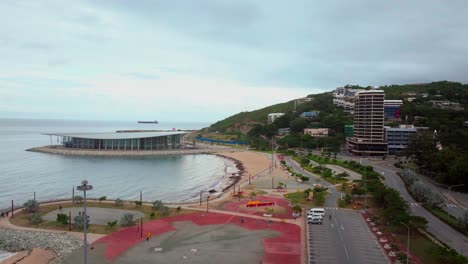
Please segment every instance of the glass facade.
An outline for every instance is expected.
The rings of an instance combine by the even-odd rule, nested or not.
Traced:
[[[72,137],[62,137],[62,143],[64,147],[69,148],[95,149],[106,150],[146,150],[169,149],[176,149],[180,147],[183,135],[181,133],[176,135],[170,135],[164,136],[143,138],[131,139],[92,139]]]

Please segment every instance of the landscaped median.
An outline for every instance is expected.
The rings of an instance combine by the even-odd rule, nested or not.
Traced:
[[[456,218],[448,213],[443,209],[444,201],[440,194],[432,192],[430,188],[417,178],[414,172],[408,169],[405,169],[399,174],[406,186],[408,191],[416,201],[422,203],[422,206],[432,213],[434,215],[449,225],[456,230],[468,236],[468,211],[459,219]]]

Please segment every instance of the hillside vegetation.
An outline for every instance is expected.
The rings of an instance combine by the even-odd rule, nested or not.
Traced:
[[[393,85],[380,87],[385,91],[386,99],[403,99],[404,103],[401,109],[402,121],[389,124],[393,126],[405,123],[428,127],[427,133],[419,136],[407,150],[404,154],[415,159],[422,173],[444,184],[465,184],[468,191],[468,135],[468,128],[464,123],[468,118],[468,111],[462,107],[468,107],[468,85],[454,82],[443,81],[424,84]],[[250,142],[251,147],[261,149],[271,149],[271,139],[276,135],[279,128],[290,128],[291,132],[288,136],[276,136],[275,140],[278,148],[300,148],[317,149],[326,148],[332,152],[338,152],[344,148],[345,139],[344,132],[344,125],[353,123],[353,117],[337,107],[333,105],[331,92],[308,96],[314,98],[312,102],[302,104],[297,106],[297,111],[293,112],[294,106],[294,101],[274,105],[250,112],[242,112],[214,124],[205,130],[229,134],[230,139]],[[303,128],[316,128],[319,127],[330,128],[330,137],[320,138],[303,135]],[[440,101],[445,100],[460,103],[462,110],[434,108],[430,100]],[[281,111],[286,114],[271,124],[266,124],[267,114]],[[318,118],[311,120],[304,119],[299,116],[303,111],[320,111]],[[432,134],[434,130],[438,131],[437,141],[434,141]],[[437,143],[442,144],[442,151],[436,148]],[[415,97],[413,102],[404,99],[409,97]],[[370,87],[351,86],[354,88],[363,88],[370,89]]]

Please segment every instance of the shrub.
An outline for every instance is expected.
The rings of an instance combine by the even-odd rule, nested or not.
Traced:
[[[115,206],[116,206],[118,207],[123,206],[123,201],[119,198],[118,197],[115,201]]]
[[[41,217],[38,213],[33,213],[30,218],[30,223],[34,225],[40,224],[43,221]]]
[[[466,229],[468,229],[468,211],[467,209],[464,213],[458,220],[460,224],[461,225]]]
[[[442,197],[439,193],[430,192],[426,194],[426,200],[429,205],[433,208],[435,208],[442,209],[445,205],[444,199]]]
[[[293,211],[301,213],[299,212],[302,212],[302,210],[301,206],[297,205],[294,205],[292,208]]]
[[[151,204],[153,204],[152,208],[155,210],[159,210],[158,211],[162,209],[164,206],[164,205],[161,200],[156,200]]]
[[[176,209],[176,213],[179,214],[181,211],[182,209],[179,205]]]
[[[426,195],[432,191],[429,188],[419,181],[415,181],[409,188],[409,191],[417,201],[422,202],[424,202],[426,199]]]
[[[152,219],[156,218],[155,217],[155,213],[153,212],[151,212],[150,217]]]
[[[126,227],[135,225],[134,220],[134,215],[129,213],[127,213],[123,215],[120,220],[120,224],[122,227]]]
[[[74,217],[74,223],[77,227],[82,228],[84,227],[84,214],[80,214]],[[89,215],[87,215],[86,223],[88,227],[89,224]]]
[[[28,200],[28,201],[24,203],[25,210],[30,213],[36,213],[39,209],[39,203],[35,200]]]
[[[58,213],[57,216],[57,220],[56,220],[57,222],[62,224],[64,225],[68,224],[68,216],[66,214],[62,213]]]
[[[113,221],[111,221],[107,222],[108,227],[112,228],[117,225],[117,222],[119,221],[115,220]]]
[[[99,201],[105,201],[107,198],[107,196],[101,196],[99,199]]]
[[[300,177],[302,181],[309,181],[309,177],[305,176],[302,176]]]
[[[338,207],[342,208],[345,207],[346,207],[347,204],[345,200],[340,200],[342,199],[338,200]]]
[[[163,206],[162,210],[161,208],[160,211],[161,215],[165,216],[169,215],[170,210],[169,209],[167,206]]]
[[[281,160],[280,163],[282,165],[286,165],[286,162],[283,160]]]
[[[75,195],[74,198],[73,202],[78,203],[83,203],[83,197],[78,195]]]
[[[137,201],[134,201],[136,207],[138,207],[142,205],[142,201],[135,200]]]

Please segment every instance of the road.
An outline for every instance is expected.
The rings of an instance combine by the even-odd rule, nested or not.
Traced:
[[[393,169],[387,166],[376,165],[372,160],[362,159],[362,163],[365,165],[372,165],[377,172],[384,173],[385,184],[399,191],[403,198],[411,205],[410,208],[411,212],[415,215],[423,217],[428,220],[428,226],[427,230],[435,236],[439,240],[453,248],[463,255],[468,257],[468,237],[455,230],[428,211],[423,207],[420,206],[407,191],[404,183],[396,173],[395,169]]]
[[[383,252],[375,238],[371,233],[359,212],[341,209],[336,207],[336,202],[340,195],[336,188],[328,182],[320,180],[316,175],[303,170],[299,165],[289,157],[285,157],[285,161],[296,171],[310,177],[309,184],[318,183],[329,188],[330,193],[325,202],[324,206],[326,214],[322,225],[308,225],[309,241],[309,263],[347,263],[351,264],[372,263],[389,263]],[[328,216],[331,215],[331,220]]]
[[[444,210],[453,216],[457,218],[461,217],[468,209],[468,194],[465,194],[454,191],[449,192],[447,188],[435,184],[427,178],[418,174],[420,180],[425,183],[427,187],[431,189],[433,192],[441,194],[441,195],[445,202],[445,206]],[[391,170],[395,172],[399,172],[401,170],[392,165],[396,162],[395,159],[389,158],[384,161],[380,159],[376,160],[376,159],[361,158],[344,154],[338,154],[337,157],[338,159],[349,160],[353,160],[357,162],[363,161],[363,164],[375,166],[384,167]],[[414,202],[409,204],[412,206],[421,206]],[[313,153],[320,156],[320,152],[315,152]]]

